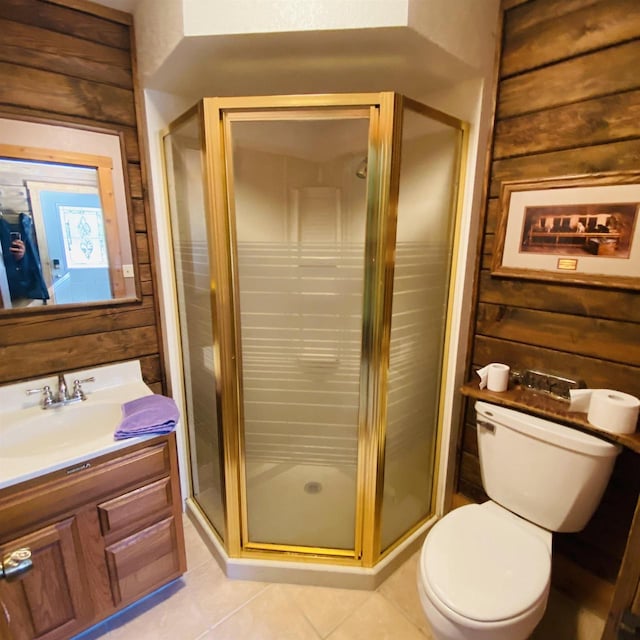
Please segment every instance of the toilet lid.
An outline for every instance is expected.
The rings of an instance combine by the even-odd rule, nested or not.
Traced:
[[[422,578],[445,605],[463,617],[486,622],[513,618],[531,608],[543,594],[549,582],[551,567],[550,550],[540,537],[509,518],[477,505],[469,505],[453,511],[435,525],[427,537],[421,559]]]

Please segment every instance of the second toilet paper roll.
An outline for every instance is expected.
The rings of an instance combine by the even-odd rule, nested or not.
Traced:
[[[595,426],[613,433],[626,434],[635,432],[640,408],[640,400],[634,396],[618,391],[607,389],[582,389],[570,391],[571,399],[570,410],[586,412],[588,421]]]
[[[489,391],[500,392],[506,391],[508,387],[510,368],[508,365],[500,363],[492,363],[478,370],[477,373],[480,377],[480,388],[482,389],[486,387]]]

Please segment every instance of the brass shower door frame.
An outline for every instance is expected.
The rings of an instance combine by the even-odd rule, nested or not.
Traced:
[[[376,93],[206,98],[199,105],[204,137],[205,194],[208,241],[215,254],[210,262],[211,307],[214,320],[218,407],[223,439],[225,479],[224,495],[226,532],[224,544],[230,557],[277,559],[285,553],[289,559],[371,567],[381,558],[380,537],[385,448],[386,390],[389,357],[396,221],[398,200],[401,135],[403,97],[391,92]],[[244,425],[238,265],[235,219],[231,125],[234,121],[248,120],[362,118],[367,116],[369,123],[365,255],[359,397],[355,543],[353,550],[251,542],[249,538],[244,452]],[[431,118],[462,128],[461,122],[439,111],[420,105]],[[437,442],[441,437],[441,415],[439,411]],[[438,469],[436,465],[433,472],[436,488]],[[440,403],[444,395],[440,385]]]
[[[436,435],[435,433],[431,506],[436,504],[439,492],[439,482],[444,424],[443,418],[445,409],[445,376],[450,360],[449,350],[452,334],[453,299],[459,264],[459,257],[463,200],[468,158],[469,126],[467,122],[400,94],[395,94],[395,106],[394,145],[392,160],[392,192],[389,202],[389,214],[392,218],[391,244],[388,248],[387,259],[395,264],[396,231],[400,182],[401,149],[404,110],[409,110],[457,130],[458,138],[456,171],[449,209],[452,220],[449,235],[451,250],[448,281],[442,358],[440,364]],[[420,529],[435,516],[435,510],[420,520],[386,548],[382,549],[380,544],[382,505],[382,495],[376,500],[375,545],[377,552],[370,567],[383,559]],[[387,391],[387,378],[390,349],[393,284],[393,268],[386,274],[384,310],[388,315],[383,319],[386,360],[384,390]],[[379,444],[381,453],[380,464],[384,467],[385,461],[387,409],[387,398],[386,393],[381,414]]]

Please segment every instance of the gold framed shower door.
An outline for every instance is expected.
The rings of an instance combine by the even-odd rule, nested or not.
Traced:
[[[433,513],[424,518],[386,549],[381,549],[380,537],[385,455],[387,396],[395,247],[401,151],[400,137],[404,108],[411,108],[460,132],[459,162],[465,158],[466,130],[464,123],[444,113],[390,92],[358,94],[206,98],[197,106],[203,135],[203,156],[207,237],[212,257],[210,264],[210,304],[214,325],[214,344],[218,417],[222,428],[224,467],[225,548],[231,557],[273,558],[286,554],[287,559],[371,567],[423,524]],[[366,117],[369,121],[363,304],[357,437],[357,461],[354,546],[349,549],[251,541],[249,532],[244,442],[243,360],[240,332],[240,306],[232,138],[232,123],[288,120],[345,119]],[[437,491],[438,447],[442,430],[442,413],[440,409],[437,428],[432,491]],[[458,220],[462,177],[459,172],[453,209]],[[443,392],[441,383],[438,403],[442,404]],[[445,344],[451,330],[447,321]],[[457,238],[454,243],[454,266],[457,243]]]

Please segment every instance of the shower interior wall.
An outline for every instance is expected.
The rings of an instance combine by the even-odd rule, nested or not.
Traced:
[[[309,236],[314,233],[326,240],[329,233],[348,245],[350,238],[363,236],[366,182],[354,178],[355,170],[366,150],[340,161],[312,162],[298,158],[252,152],[243,157],[241,149],[234,152],[242,174],[235,175],[235,195],[238,206],[255,213],[249,222],[245,216],[243,228],[238,228],[238,250],[250,272],[243,273],[245,286],[241,293],[242,332],[245,402],[256,405],[266,401],[272,408],[245,415],[245,431],[253,436],[245,452],[247,460],[276,462],[353,464],[357,438],[345,438],[331,429],[331,417],[313,430],[300,431],[297,420],[279,420],[280,429],[274,431],[271,411],[278,413],[277,407],[292,409],[300,403],[277,386],[272,365],[287,358],[290,369],[279,373],[296,376],[310,367],[330,372],[336,384],[335,394],[324,397],[327,405],[341,406],[345,389],[358,390],[361,329],[349,321],[362,307],[362,265],[353,265],[350,277],[352,291],[348,306],[326,310],[333,287],[345,289],[345,280],[324,278],[330,289],[312,290],[319,271],[313,270],[314,278],[300,277],[302,255],[296,254],[289,267],[284,262],[291,256],[288,243],[293,231]],[[448,240],[448,227],[430,219],[429,211],[438,212],[450,206],[450,192],[432,189],[430,202],[425,202],[423,185],[433,176],[437,185],[451,183],[433,174],[452,171],[450,136],[445,133],[424,136],[411,141],[408,154],[429,159],[419,174],[403,177],[401,185],[403,202],[414,203],[405,207],[398,228],[398,251],[416,250],[416,237],[426,247],[431,247],[431,261],[416,275],[435,286],[446,287],[442,277],[448,256],[441,253]],[[293,309],[304,318],[302,329],[298,323],[283,327],[277,336],[262,329],[259,317],[272,306]],[[394,349],[398,361],[390,366],[399,367],[406,327],[401,322],[413,322],[410,297],[400,289],[396,305],[403,305],[402,316],[395,324]],[[322,228],[299,230],[305,205],[312,209],[333,207]],[[411,437],[400,430],[394,434],[390,447],[411,447]],[[416,281],[406,275],[398,284],[414,295]],[[390,399],[399,414],[403,414],[401,397]],[[404,375],[418,379],[428,374],[409,369]],[[287,192],[286,183],[299,183],[297,193]],[[332,333],[343,337],[340,353],[335,351],[341,343]],[[416,199],[411,192],[414,187],[422,196]],[[286,354],[299,355],[295,363]],[[304,410],[317,411],[315,406]]]
[[[364,236],[366,183],[355,177],[355,167],[367,150],[337,158],[318,160],[237,147],[234,151],[234,192],[236,209],[244,214],[236,217],[242,351],[244,424],[244,464],[246,476],[248,529],[254,539],[312,546],[319,539],[336,548],[352,548],[354,525],[337,528],[328,525],[319,533],[319,523],[329,523],[338,511],[343,522],[355,522],[354,489],[358,446],[357,423],[359,388],[363,267],[362,244],[353,241]],[[323,492],[305,494],[302,488],[314,486]]]
[[[350,258],[350,239],[363,236],[366,184],[351,172],[367,149],[343,161],[319,162],[252,151],[245,155],[240,148],[233,154],[236,161],[235,190],[237,208],[254,213],[238,220],[238,249],[243,287],[240,293],[244,381],[246,461],[298,464],[324,464],[356,466],[357,435],[348,422],[358,407],[360,328],[357,318],[362,304],[363,265]],[[264,327],[260,317],[272,308],[288,310],[278,328]],[[318,377],[324,382],[321,396],[316,390]],[[338,241],[331,251],[326,245],[331,238]],[[292,394],[290,380],[300,381]],[[298,184],[297,188],[287,189],[286,184]]]

